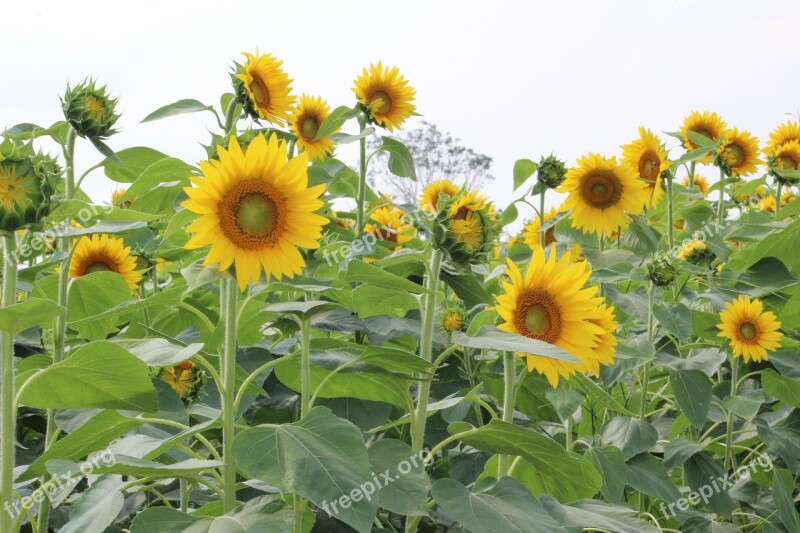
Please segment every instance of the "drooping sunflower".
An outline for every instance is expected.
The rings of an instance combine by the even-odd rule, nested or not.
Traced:
[[[378,208],[369,215],[372,222],[366,224],[364,228],[364,233],[370,233],[375,236],[377,240],[397,244],[397,249],[414,238],[415,232],[414,226],[405,219],[403,211],[395,207],[391,206]]]
[[[297,106],[292,110],[289,122],[290,131],[298,137],[297,144],[298,148],[308,153],[310,160],[320,160],[332,153],[335,143],[327,136],[319,139],[315,139],[321,125],[330,113],[330,107],[320,96],[314,97],[304,94],[300,98]]]
[[[195,363],[190,360],[186,360],[174,366],[162,368],[158,374],[158,378],[169,384],[180,397],[185,399],[191,397],[197,393],[204,383],[204,373],[196,367]]]
[[[242,66],[237,64],[237,69],[234,75],[234,84],[237,91],[237,96],[247,112],[254,118],[260,118],[282,126],[289,117],[290,110],[296,99],[291,93],[291,80],[281,68],[283,61],[279,60],[270,54],[251,54],[247,52],[242,52],[248,61]]]
[[[704,176],[695,173],[694,180],[694,185],[705,197],[709,190],[709,184],[707,180]],[[682,181],[683,186],[689,188],[689,180],[687,175]]]
[[[768,155],[774,152],[780,147],[786,143],[794,141],[800,142],[800,122],[789,120],[775,128],[770,134],[769,140],[767,144],[766,151]]]
[[[524,278],[517,266],[509,259],[506,270],[511,282],[503,282],[504,293],[498,296],[495,308],[504,322],[497,327],[503,330],[559,346],[582,362],[574,363],[517,351],[517,355],[526,359],[528,370],[543,373],[554,388],[558,385],[559,377],[567,378],[576,372],[585,373],[592,371],[597,367],[600,356],[597,352],[600,337],[606,333],[604,328],[591,321],[601,319],[598,310],[603,300],[596,297],[597,287],[583,288],[591,274],[585,261],[572,263],[568,251],[557,261],[555,247],[551,247],[548,258],[541,247],[534,250]]]
[[[454,198],[462,188],[447,179],[441,179],[430,183],[423,189],[420,201],[420,207],[426,210],[434,213],[438,212],[438,203],[441,193],[445,193],[449,198]]]
[[[715,255],[709,248],[706,242],[696,239],[692,239],[683,243],[676,253],[677,257],[685,261],[699,266],[702,265],[708,266],[713,260]]]
[[[642,213],[647,197],[647,189],[645,184],[638,179],[634,171],[626,165],[618,165],[615,157],[605,158],[596,153],[590,153],[578,160],[578,166],[569,171],[563,184],[557,191],[570,194],[559,210],[570,211],[572,226],[580,229],[586,233],[592,233],[610,235],[620,227],[626,228],[629,223],[626,213],[633,215]]]
[[[640,138],[622,146],[623,154],[623,163],[629,167],[640,179],[645,181],[648,191],[647,206],[651,208],[656,207],[664,196],[661,176],[663,171],[667,170],[670,164],[667,160],[667,153],[660,139],[648,129],[640,126],[639,131]]]
[[[687,151],[691,151],[700,147],[690,139],[688,131],[692,131],[701,134],[715,141],[721,137],[727,128],[727,124],[722,119],[716,112],[703,111],[702,113],[695,111],[686,117],[683,124],[680,129],[680,136]],[[699,161],[708,165],[712,160],[712,155],[708,154]]]
[[[324,184],[308,188],[307,157],[304,152],[287,162],[287,146],[273,134],[268,141],[259,133],[243,151],[236,139],[232,135],[228,149],[218,146],[219,160],[200,162],[203,177],[191,177],[194,186],[184,188],[189,198],[181,205],[201,216],[186,228],[193,235],[186,245],[189,250],[212,245],[204,264],[219,264],[219,270],[224,271],[234,264],[239,287],[243,290],[249,281],[258,282],[263,268],[268,280],[271,276],[279,279],[284,275],[291,278],[305,267],[305,261],[298,248],[318,248],[323,227],[329,220],[314,212],[324,205],[319,198],[325,188]]]
[[[540,217],[534,216],[524,227],[522,236],[525,244],[532,248],[540,247]],[[544,242],[545,247],[548,247],[556,241],[554,231],[554,226],[551,226],[545,230]],[[558,213],[557,208],[552,208],[546,212],[544,217],[545,227]]]
[[[726,309],[719,313],[721,321],[717,326],[721,330],[717,336],[728,338],[731,344],[734,357],[743,357],[745,362],[767,360],[769,351],[773,351],[780,346],[780,341],[783,335],[779,330],[781,323],[777,321],[774,313],[763,310],[763,303],[758,299],[751,300],[749,296],[740,296],[731,302],[726,303]]]
[[[112,271],[123,277],[132,291],[137,289],[142,274],[136,271],[136,259],[131,253],[131,248],[124,246],[123,240],[109,235],[98,235],[84,236],[79,240],[71,256],[69,270],[69,276],[75,278],[101,271]]]
[[[362,74],[354,81],[355,85],[353,90],[358,100],[375,123],[385,128],[390,132],[399,127],[411,116],[415,109],[413,102],[415,97],[415,91],[409,84],[396,67],[391,68],[383,66],[381,61],[377,64],[364,68]]]
[[[735,127],[726,131],[723,135],[723,139],[719,149],[718,162],[729,175],[747,176],[756,171],[758,165],[763,163],[759,157],[759,143],[758,138],[754,137],[747,131],[740,131]]]

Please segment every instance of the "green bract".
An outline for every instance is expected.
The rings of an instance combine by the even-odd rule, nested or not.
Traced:
[[[73,88],[67,87],[67,91],[62,102],[62,108],[66,119],[80,136],[91,139],[100,140],[107,138],[117,132],[112,128],[120,116],[114,112],[118,99],[110,99],[105,86],[97,88],[93,79],[89,79]]]
[[[7,138],[0,144],[0,230],[13,231],[34,225],[50,212],[51,198],[61,171],[55,160],[44,154],[35,152],[30,144],[20,144]]]

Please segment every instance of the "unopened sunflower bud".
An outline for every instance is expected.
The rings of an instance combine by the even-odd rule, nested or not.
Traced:
[[[548,188],[553,189],[557,188],[564,181],[567,170],[565,163],[555,157],[555,156],[551,155],[540,160],[537,172],[537,180]]]
[[[14,231],[36,225],[50,212],[53,192],[56,186],[61,170],[56,161],[47,155],[35,152],[30,144],[19,144],[7,138],[0,145],[0,230]]]
[[[657,286],[667,286],[674,282],[677,276],[677,271],[668,258],[664,256],[653,259],[647,266],[647,270],[650,280]]]
[[[467,314],[466,308],[461,303],[450,303],[442,310],[439,317],[438,326],[440,330],[447,334],[451,334],[457,331],[464,331],[465,329]]]
[[[112,128],[120,116],[115,111],[117,99],[110,99],[105,86],[97,88],[93,79],[89,79],[74,88],[68,87],[62,105],[65,118],[80,136],[91,139],[100,140],[107,138],[117,132]]]

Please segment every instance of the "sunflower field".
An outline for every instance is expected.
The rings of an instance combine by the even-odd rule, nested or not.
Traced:
[[[505,186],[518,198],[507,206],[495,205],[483,191],[466,189],[460,176],[443,176],[425,187],[415,205],[398,202],[366,181],[370,165],[386,165],[396,180],[416,180],[414,156],[395,136],[417,112],[414,85],[394,65],[370,64],[353,78],[353,101],[328,103],[321,95],[297,94],[280,58],[255,51],[230,67],[230,90],[213,105],[187,98],[157,109],[143,119],[169,129],[169,117],[186,113],[213,113],[217,129],[197,132],[208,159],[186,162],[146,146],[110,148],[119,114],[113,92],[92,78],[66,88],[49,127],[24,123],[5,129],[0,140],[0,226],[3,248],[0,324],[0,533],[457,532],[800,532],[797,479],[800,474],[800,199],[800,122],[777,123],[766,141],[728,123],[712,110],[676,117],[674,132],[656,132],[642,125],[614,157],[590,151],[570,164],[553,155],[517,160]],[[80,186],[94,172],[117,184],[108,202],[93,202]],[[75,156],[97,151],[104,159],[77,176]],[[355,169],[335,155],[344,143],[359,149]],[[61,147],[56,156],[44,153],[44,141]],[[367,138],[379,138],[377,151],[367,151]]]

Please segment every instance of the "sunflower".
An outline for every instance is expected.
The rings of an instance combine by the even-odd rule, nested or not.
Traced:
[[[610,235],[620,227],[626,228],[629,222],[625,212],[635,215],[642,212],[647,196],[646,184],[637,179],[635,172],[626,165],[618,165],[615,156],[607,159],[596,153],[590,153],[578,160],[578,166],[569,171],[564,182],[557,191],[570,194],[559,210],[564,211],[571,211],[572,226],[581,229],[586,233],[593,233]]]
[[[111,199],[111,202],[113,206],[123,209],[126,209],[130,207],[134,199],[130,199],[120,202],[120,200],[127,191],[127,189],[123,187],[113,191]]]
[[[739,131],[736,127],[726,131],[719,149],[719,154],[718,161],[721,167],[730,175],[746,176],[756,171],[756,167],[762,163],[758,156],[759,152],[759,143],[758,138],[754,137],[747,131]]]
[[[775,196],[771,194],[767,194],[760,199],[757,206],[759,210],[765,211],[775,214],[776,202]],[[786,191],[781,197],[781,208],[785,207],[790,202],[795,199],[795,195],[790,191]]]
[[[30,198],[35,196],[39,189],[39,185],[33,172],[18,172],[16,163],[4,164],[0,163],[0,203],[8,212],[20,208],[24,208],[32,203]]]
[[[124,246],[122,239],[103,234],[99,235],[84,236],[77,243],[70,259],[69,276],[75,278],[101,271],[112,271],[122,276],[133,292],[137,288],[142,276],[136,269],[136,259],[131,253],[131,248]]]
[[[767,146],[766,151],[768,155],[773,153],[786,143],[794,141],[800,142],[800,123],[790,120],[778,126],[770,133],[770,137]]]
[[[656,207],[664,195],[661,177],[662,172],[667,170],[670,164],[667,160],[667,153],[658,137],[653,134],[650,130],[640,126],[639,131],[640,138],[628,144],[621,147],[623,151],[623,163],[629,167],[640,179],[645,181],[649,192],[647,206],[651,208]]]
[[[292,95],[290,85],[292,81],[281,68],[282,62],[270,54],[252,54],[243,52],[247,59],[245,66],[239,66],[234,76],[239,99],[243,104],[246,111],[254,118],[260,118],[282,126],[289,117],[291,107],[295,104],[296,97]]]
[[[466,322],[467,314],[466,308],[460,304],[449,304],[441,311],[438,326],[442,331],[449,334],[458,331],[464,331]]]
[[[332,153],[335,143],[327,136],[316,140],[320,126],[330,113],[330,108],[321,97],[314,97],[304,94],[300,98],[297,107],[293,109],[289,121],[290,131],[298,137],[297,144],[300,150],[307,152],[311,160],[321,160]]]
[[[763,312],[763,303],[758,299],[752,300],[747,296],[740,296],[731,302],[726,303],[726,309],[719,313],[721,322],[716,326],[721,330],[717,336],[729,338],[735,357],[743,357],[745,362],[752,360],[759,362],[768,358],[767,353],[774,350],[780,346],[780,341],[783,335],[779,330],[781,323],[777,321],[774,312]]]
[[[709,190],[709,184],[707,180],[704,176],[695,173],[694,180],[694,185],[705,197]],[[682,183],[684,187],[689,187],[689,180],[688,176],[683,178]]]
[[[710,264],[714,257],[713,253],[705,242],[697,239],[692,239],[683,243],[676,253],[677,256],[684,261],[697,265],[705,265]]]
[[[596,351],[606,330],[590,320],[600,320],[602,316],[598,312],[602,299],[595,297],[597,287],[583,288],[591,273],[585,261],[571,263],[569,251],[557,260],[555,247],[551,247],[549,256],[545,259],[545,251],[541,247],[535,249],[524,278],[516,265],[509,258],[506,271],[511,282],[503,282],[504,293],[497,297],[496,309],[504,322],[497,327],[503,330],[559,346],[579,359],[579,364],[517,351],[517,355],[526,359],[529,372],[535,370],[546,376],[551,386],[556,387],[560,377],[566,378],[577,372],[586,373],[598,367],[600,354]]]
[[[687,151],[691,151],[700,147],[689,138],[689,131],[701,134],[715,141],[721,137],[727,128],[726,124],[717,113],[706,111],[702,113],[695,111],[685,118],[683,125],[681,127],[679,134]],[[712,157],[710,153],[699,160],[703,163],[707,164],[711,163]]]
[[[356,79],[353,90],[357,98],[374,122],[390,131],[400,127],[415,111],[413,101],[415,97],[415,90],[409,86],[408,81],[401,75],[396,67],[392,68],[384,67],[380,61],[377,65],[370,65],[368,69],[364,68],[361,76]]]
[[[784,177],[778,172],[779,170],[794,171],[800,170],[800,141],[793,140],[784,143],[774,150],[768,148],[764,150],[770,168],[770,172],[780,182],[786,184],[793,184],[797,182],[798,178]]]
[[[403,211],[395,207],[381,207],[371,213],[370,218],[375,223],[369,223],[365,225],[364,232],[375,236],[377,240],[392,243],[399,245],[394,249],[399,249],[402,245],[410,241],[414,237],[415,231],[414,226],[404,219],[404,215]]]
[[[533,249],[541,246],[540,241],[540,217],[534,216],[524,227],[522,237],[526,245]],[[545,230],[544,239],[544,244],[547,248],[556,241],[554,233],[554,226],[551,226]],[[545,227],[558,213],[557,208],[552,208],[546,213],[544,217]]]
[[[597,359],[591,359],[587,364],[595,376],[599,375],[599,365],[607,366],[613,363],[616,350],[617,341],[614,334],[618,327],[618,323],[615,318],[614,308],[603,303],[598,306],[596,314],[593,317],[586,319],[591,323],[600,327],[604,331],[597,338],[598,344],[594,349]]]
[[[169,384],[178,395],[182,398],[188,398],[196,391],[203,382],[203,373],[198,370],[194,362],[188,360],[174,366],[161,369],[158,375],[158,378]]]
[[[446,179],[441,179],[430,183],[423,189],[420,201],[420,205],[423,209],[434,213],[438,212],[438,203],[441,193],[445,193],[449,198],[454,198],[461,189],[458,185]]]
[[[272,276],[278,279],[285,275],[291,279],[305,267],[305,261],[297,247],[317,248],[322,235],[322,228],[329,220],[314,212],[324,205],[319,197],[325,189],[324,183],[309,188],[307,173],[308,159],[304,152],[287,162],[287,146],[274,135],[268,140],[260,133],[250,143],[244,152],[233,135],[227,149],[218,146],[219,159],[199,163],[203,176],[190,178],[194,186],[184,188],[189,198],[181,205],[201,216],[187,227],[187,231],[194,234],[185,246],[189,249],[201,248],[210,244],[211,248],[204,262],[206,265],[218,263],[220,272],[235,264],[238,285],[243,291],[249,281],[258,282],[263,268],[268,280]]]
[[[449,218],[452,222],[450,229],[460,243],[464,244],[468,252],[472,252],[479,248],[486,242],[485,235],[485,224],[479,213],[484,212],[493,218],[494,206],[486,197],[476,191],[465,191],[453,202],[449,212]]]

